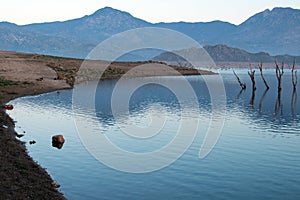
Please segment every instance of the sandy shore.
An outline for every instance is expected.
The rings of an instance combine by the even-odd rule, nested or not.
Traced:
[[[23,96],[39,94],[64,89],[71,89],[74,83],[76,74],[83,61],[78,59],[68,59],[48,56],[8,52],[0,51],[0,103],[2,105],[15,98]],[[28,155],[25,147],[25,143],[17,139],[22,133],[15,133],[15,125],[13,121],[6,113],[4,109],[0,109],[0,157],[1,161],[0,170],[0,199],[65,199],[63,195],[57,190],[58,184],[54,183],[49,174],[42,168]],[[103,74],[102,79],[107,79],[118,78],[136,66],[143,65],[147,66],[146,70],[139,71],[135,76],[157,76],[161,75],[168,76],[177,74],[158,70],[158,66],[164,64],[160,63],[121,63],[112,63]],[[214,74],[207,71],[199,71],[191,69],[177,68],[176,70],[184,75]],[[95,67],[106,66],[108,62],[100,61],[90,61],[92,75]]]

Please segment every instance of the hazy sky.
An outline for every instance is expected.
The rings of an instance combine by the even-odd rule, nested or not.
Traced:
[[[230,22],[235,24],[239,24],[244,21],[249,17],[256,13],[264,10],[268,8],[271,9],[275,7],[291,7],[300,9],[300,0],[151,0],[147,1],[141,0],[0,0],[2,1],[0,9],[0,21],[7,21],[19,24],[25,24],[39,22],[61,21],[80,17],[91,14],[97,10],[106,6],[108,6],[131,13],[134,16],[150,22],[169,22],[173,21],[204,22],[216,20],[220,20]]]

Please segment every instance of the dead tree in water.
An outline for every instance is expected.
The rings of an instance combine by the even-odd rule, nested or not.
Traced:
[[[275,106],[275,113],[274,111],[275,117],[277,116],[279,111],[281,111],[281,115],[283,113],[282,109],[281,96],[281,92],[279,89],[277,99]]]
[[[292,75],[293,91],[291,104],[292,112],[292,113],[294,117],[296,103],[297,101],[297,93],[296,88],[298,81],[297,71],[295,70],[296,58],[294,58],[292,69]]]
[[[298,82],[297,70],[295,70],[296,59],[294,58],[292,70],[292,79],[293,87],[293,91],[296,91],[296,87]]]
[[[247,89],[246,88],[246,84],[241,82],[240,78],[238,76],[233,69],[233,72],[236,78],[242,89],[243,90]]]
[[[255,97],[255,90],[252,90],[252,93],[250,103],[249,103],[253,109]]]
[[[236,97],[236,100],[239,100],[242,94],[245,90],[243,89],[242,88]]]
[[[252,83],[252,88],[254,92],[256,89],[255,74],[255,70],[250,69],[250,71],[248,71],[248,75],[250,76]]]
[[[284,71],[284,64],[282,61],[282,65],[280,70],[278,63],[277,64],[277,60],[275,60],[276,70],[276,75],[278,82],[278,92],[280,92],[282,88],[281,85],[282,75],[283,77]]]
[[[291,103],[291,109],[293,117],[295,116],[295,110],[297,99],[297,91],[295,90],[293,90],[292,98]]]
[[[265,78],[262,71],[262,62],[258,65],[262,79],[265,85],[267,90],[269,90],[269,86],[266,80],[265,79]]]
[[[266,89],[263,94],[260,100],[259,105],[259,112],[263,111],[262,110],[263,104],[263,102],[268,91],[268,89]]]

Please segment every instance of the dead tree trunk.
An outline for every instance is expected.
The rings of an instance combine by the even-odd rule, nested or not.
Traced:
[[[297,70],[295,70],[296,58],[294,58],[292,70],[292,77],[293,91],[296,91],[296,87],[298,82]]]
[[[252,88],[254,92],[256,89],[255,74],[255,70],[250,69],[250,71],[248,71],[248,75],[250,76],[252,83]]]
[[[238,82],[242,89],[243,90],[247,89],[246,88],[246,84],[241,82],[240,78],[238,76],[233,69],[233,72]]]
[[[265,78],[263,74],[262,67],[262,63],[261,63],[258,65],[262,79],[265,85],[267,90],[269,90],[269,86],[266,80],[265,79]]]
[[[280,92],[282,88],[281,85],[282,75],[283,77],[284,71],[284,64],[282,61],[282,65],[280,70],[278,63],[277,64],[277,60],[275,60],[276,70],[276,75],[278,82],[278,92]]]

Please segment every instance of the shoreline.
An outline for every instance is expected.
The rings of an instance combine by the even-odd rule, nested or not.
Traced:
[[[58,183],[55,183],[52,178],[44,168],[43,168],[29,156],[24,142],[19,139],[22,135],[15,131],[15,124],[12,118],[8,115],[4,109],[0,109],[0,154],[1,159],[0,174],[1,178],[0,187],[0,195],[1,199],[55,199],[62,200],[67,199],[58,190]],[[1,103],[6,103],[16,98],[22,97],[23,95],[12,95],[10,98],[0,99]],[[41,91],[40,93],[25,94],[24,96],[40,94],[45,93]],[[44,92],[51,92],[50,90]]]
[[[58,191],[59,183],[55,183],[47,171],[43,168],[29,156],[24,142],[18,139],[22,137],[22,134],[15,131],[15,124],[13,120],[1,106],[7,103],[11,100],[25,96],[42,94],[65,89],[72,89],[75,81],[75,76],[83,60],[30,54],[0,51],[0,101],[1,105],[0,112],[0,156],[1,160],[0,173],[0,199],[67,199]],[[149,66],[158,65],[164,65],[164,63],[142,62],[132,62],[124,63],[118,62],[109,65],[108,72],[104,71],[102,80],[113,79],[119,78],[137,65],[146,64]],[[146,70],[139,74],[136,74],[137,77],[146,76],[172,76],[177,75],[157,70],[153,67]],[[179,68],[175,69],[183,75],[192,75],[215,74],[209,71],[200,71],[193,69]],[[90,61],[98,66],[100,62],[105,65],[105,61]]]

